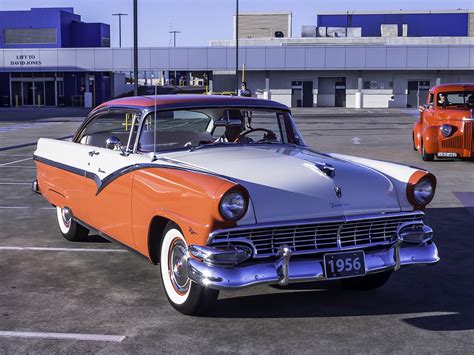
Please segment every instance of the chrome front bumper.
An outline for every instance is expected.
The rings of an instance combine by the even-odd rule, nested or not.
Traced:
[[[323,253],[319,254],[313,258],[295,259],[291,260],[291,250],[281,248],[275,260],[256,260],[246,265],[224,266],[214,264],[192,257],[187,258],[187,269],[189,278],[200,285],[216,289],[235,289],[260,284],[277,284],[284,285],[290,282],[321,281],[326,280],[323,262]],[[370,251],[365,252],[366,275],[391,270],[396,271],[402,266],[430,265],[439,262],[438,250],[435,243],[429,240],[419,244],[406,243],[399,239],[397,243],[384,250]]]

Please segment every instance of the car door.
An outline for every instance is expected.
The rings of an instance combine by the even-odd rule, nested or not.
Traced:
[[[127,168],[134,164],[134,155],[130,153],[129,147],[133,146],[134,139],[140,113],[124,109],[106,111],[94,117],[84,129],[79,138],[80,142],[90,147],[88,154],[87,178],[85,184],[85,199],[87,206],[87,223],[104,234],[130,247],[134,247],[131,222],[131,194],[133,175],[127,172]],[[107,139],[111,137],[117,138],[120,143],[112,147],[107,148]]]

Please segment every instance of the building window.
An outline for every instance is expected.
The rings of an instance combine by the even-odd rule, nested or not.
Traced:
[[[101,47],[110,47],[110,38],[104,37],[102,37],[101,40]]]
[[[364,81],[363,85],[363,89],[377,89],[378,87],[378,82],[376,81]]]
[[[30,28],[26,29],[4,29],[4,42],[6,45],[21,44],[57,44],[57,32],[56,28]]]

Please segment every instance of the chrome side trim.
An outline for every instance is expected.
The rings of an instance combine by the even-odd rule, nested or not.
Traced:
[[[162,164],[158,163],[144,163],[129,165],[113,172],[102,179],[96,174],[85,170],[76,168],[72,166],[54,161],[49,159],[34,155],[34,160],[77,175],[85,177],[92,180],[96,183],[97,189],[96,196],[100,193],[111,183],[118,178],[124,175],[137,170],[153,168],[185,171],[218,177],[236,184],[234,181],[227,177],[210,172],[183,166]]]
[[[86,171],[82,169],[78,169],[78,168],[72,166],[47,159],[37,155],[33,155],[34,162],[35,161],[37,161],[54,167],[74,174],[82,176],[86,176]]]

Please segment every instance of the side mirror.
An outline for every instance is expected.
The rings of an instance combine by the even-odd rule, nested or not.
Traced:
[[[109,149],[113,150],[118,148],[121,144],[121,142],[119,138],[115,136],[111,136],[107,138],[106,143],[106,148]]]
[[[106,143],[106,147],[107,149],[116,150],[120,151],[122,155],[125,155],[125,151],[123,149],[121,145],[121,142],[119,138],[115,136],[111,136],[107,138]]]

